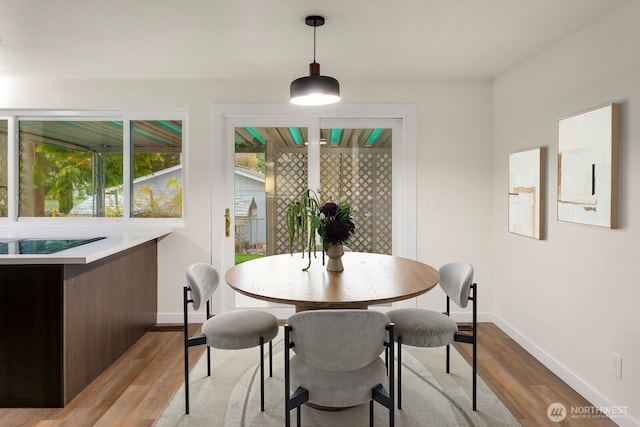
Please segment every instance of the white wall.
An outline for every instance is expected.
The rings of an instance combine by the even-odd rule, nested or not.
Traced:
[[[502,75],[494,81],[493,273],[494,308],[497,321],[527,348],[594,404],[628,406],[628,418],[614,421],[631,426],[640,419],[640,334],[636,329],[640,284],[636,270],[640,237],[640,192],[637,187],[640,177],[640,62],[637,43],[640,38],[640,1],[630,1],[616,11]],[[621,102],[620,180],[619,229],[613,230],[556,221],[557,178],[558,119],[609,102]],[[548,146],[546,241],[538,241],[507,233],[508,153],[535,146]],[[623,356],[621,380],[610,374],[610,355],[613,351]]]
[[[437,267],[448,261],[462,259],[472,262],[477,270],[476,278],[483,283],[483,312],[490,312],[491,276],[490,252],[491,230],[491,81],[433,82],[413,82],[341,81],[344,104],[377,104],[386,103],[415,104],[417,109],[418,219],[417,253],[419,259]],[[0,108],[65,109],[186,109],[189,113],[189,137],[187,173],[185,192],[186,228],[177,230],[160,242],[159,263],[159,311],[162,318],[181,313],[181,293],[185,267],[191,262],[211,262],[211,181],[220,160],[211,158],[212,131],[211,114],[213,104],[253,103],[288,103],[288,81],[226,81],[204,80],[172,81],[153,80],[139,81],[102,80],[28,81],[8,81],[8,90],[0,100]],[[420,304],[444,309],[444,296],[437,288],[421,298]],[[440,197],[440,210],[432,210],[430,203],[433,197]]]

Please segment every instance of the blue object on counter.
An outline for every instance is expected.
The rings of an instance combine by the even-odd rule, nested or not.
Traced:
[[[0,242],[0,255],[15,254],[50,254],[93,242],[104,239],[106,237],[97,237],[86,239],[55,239],[33,238]]]

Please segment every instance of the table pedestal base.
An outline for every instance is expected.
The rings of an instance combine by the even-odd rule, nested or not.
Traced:
[[[356,406],[342,407],[332,407],[320,405],[310,402],[306,402],[306,405],[314,409],[325,411],[335,412],[344,411],[352,408]]]
[[[296,312],[311,310],[328,309],[368,309],[368,304],[363,303],[359,303],[347,304],[349,303],[333,304],[329,303],[325,304],[314,304],[296,304]]]

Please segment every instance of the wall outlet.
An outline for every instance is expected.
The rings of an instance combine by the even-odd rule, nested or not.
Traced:
[[[614,352],[612,352],[610,358],[610,365],[611,373],[615,376],[621,379],[622,373],[622,356]]]
[[[437,196],[431,198],[431,209],[434,210],[439,210],[440,208],[440,198]]]

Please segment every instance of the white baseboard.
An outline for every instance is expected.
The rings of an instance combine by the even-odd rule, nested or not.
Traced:
[[[450,316],[459,323],[471,323],[473,319],[472,313],[468,312],[460,312],[450,311]],[[493,322],[493,314],[486,312],[477,312],[477,322]]]
[[[183,324],[183,313],[181,312],[179,313],[157,313],[157,324]],[[188,314],[189,323],[203,323],[206,319],[206,314],[203,312],[193,312]]]
[[[519,331],[499,316],[492,314],[493,322],[511,338],[515,341],[534,357],[587,400],[594,406],[600,408],[607,408],[618,407],[615,403],[608,400],[601,394],[573,372],[550,355]],[[625,418],[613,418],[612,421],[623,427],[640,427],[639,421],[627,415]]]

